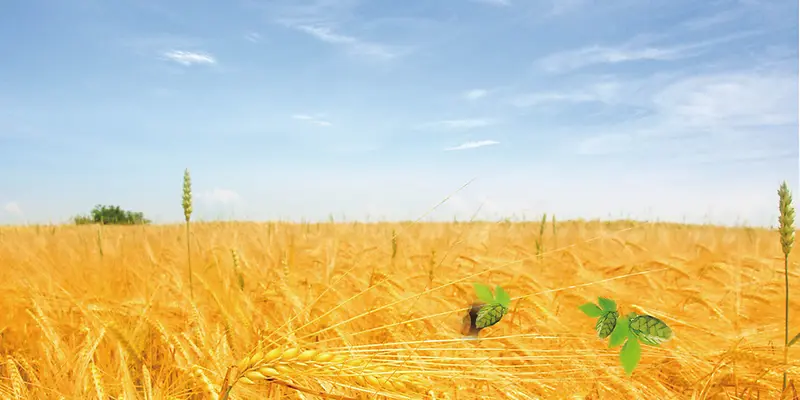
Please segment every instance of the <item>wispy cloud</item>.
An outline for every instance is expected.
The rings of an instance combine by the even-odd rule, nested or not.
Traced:
[[[387,36],[383,27],[407,29],[422,19],[416,17],[410,18],[369,15],[363,15],[363,10],[358,9],[368,5],[362,0],[271,0],[267,1],[258,1],[258,7],[264,10],[269,19],[279,25],[305,34],[317,40],[339,48],[348,54],[361,57],[367,60],[387,61],[396,59],[407,55],[415,49],[415,44],[392,42],[385,42],[385,40],[409,40],[408,35],[396,36]],[[370,37],[370,32],[381,32],[381,40]],[[388,37],[394,37],[394,39],[384,39]]]
[[[162,55],[170,50],[179,49],[194,49],[201,48],[204,44],[203,40],[194,37],[170,34],[156,34],[152,35],[139,35],[120,39],[119,44],[142,56]]]
[[[17,217],[22,216],[23,212],[20,206],[17,202],[12,201],[5,204],[3,208],[4,211],[9,214]]]
[[[681,24],[684,27],[693,31],[701,30],[733,21],[742,15],[744,10],[740,8],[733,9],[727,9],[721,12],[709,16],[705,16],[687,20]]]
[[[464,143],[458,146],[446,148],[445,147],[444,151],[454,151],[472,149],[499,144],[499,142],[492,140],[483,140],[479,141],[472,141]]]
[[[299,114],[295,114],[290,117],[296,120],[305,121],[313,125],[324,127],[328,127],[334,125],[330,121],[323,119],[322,116],[318,115]]]
[[[471,0],[474,2],[485,4],[493,6],[504,7],[510,6],[511,2],[508,0]]]
[[[307,34],[323,42],[344,47],[352,53],[380,59],[394,59],[401,54],[393,50],[388,46],[363,40],[356,37],[338,33],[331,28],[323,26],[311,25],[289,25],[294,28]]]
[[[493,125],[497,123],[495,120],[482,118],[476,118],[474,119],[463,119],[445,120],[430,122],[420,125],[420,128],[427,129],[465,130],[480,128]]]
[[[791,71],[765,73],[760,69],[745,71],[688,76],[676,79],[652,92],[640,105],[648,108],[648,116],[637,120],[626,121],[611,128],[592,128],[594,133],[584,136],[574,148],[581,154],[601,155],[616,154],[658,155],[675,159],[699,161],[717,160],[722,161],[779,157],[787,155],[787,144],[791,142],[790,132],[795,132],[798,120],[797,75]],[[790,147],[795,155],[797,151],[795,144]]]
[[[709,40],[672,46],[650,46],[638,45],[633,41],[615,46],[607,46],[595,45],[582,48],[555,53],[544,57],[537,61],[538,66],[548,72],[566,72],[598,64],[615,64],[636,61],[673,61],[698,56],[705,50],[719,44],[732,41],[757,34],[760,32],[749,31],[729,35]]]
[[[168,59],[174,62],[187,66],[198,64],[216,64],[217,62],[215,58],[211,55],[206,53],[198,52],[175,50],[164,52],[163,56]]]
[[[235,191],[228,189],[218,188],[214,188],[213,190],[202,193],[199,195],[201,199],[207,203],[212,204],[226,204],[224,205],[235,203],[241,200],[241,196]]]
[[[625,151],[630,148],[630,145],[636,141],[633,135],[627,134],[601,133],[602,134],[592,135],[579,141],[578,145],[573,149],[577,154],[584,155],[603,155],[612,154]]]
[[[257,43],[260,42],[261,38],[261,34],[254,32],[250,32],[245,35],[245,39],[253,43]]]
[[[536,106],[541,104],[557,102],[574,103],[592,102],[602,100],[597,94],[588,91],[576,90],[577,91],[552,92],[539,92],[517,95],[510,100],[510,104],[516,107],[527,107]]]
[[[545,70],[551,72],[560,72],[572,70],[595,64],[611,64],[630,61],[649,60],[658,60],[662,61],[673,60],[686,56],[682,48],[640,48],[636,49],[619,47],[592,46],[576,50],[557,53],[546,57],[539,62],[540,66]]]
[[[553,0],[549,15],[553,16],[557,16],[568,13],[581,7],[587,0]]]
[[[465,99],[470,100],[477,100],[482,98],[488,95],[488,91],[484,89],[471,89],[473,90],[466,91],[463,95]]]
[[[792,125],[797,123],[798,100],[797,95],[797,74],[765,74],[758,72],[731,73],[694,76],[678,81],[668,86],[654,97],[654,101],[657,108],[662,114],[683,125],[712,129],[758,127]]]
[[[601,75],[589,74],[571,78],[557,88],[539,91],[524,91],[509,95],[505,102],[512,106],[522,108],[543,105],[559,105],[565,108],[582,103],[595,103],[606,106],[626,106],[639,109],[651,105],[655,93],[676,80],[685,76],[685,72],[659,72],[648,76],[640,77],[627,77],[623,75]]]

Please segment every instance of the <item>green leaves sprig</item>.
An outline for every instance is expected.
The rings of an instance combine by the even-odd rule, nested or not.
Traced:
[[[598,304],[587,303],[577,307],[587,316],[598,319],[594,327],[600,339],[609,338],[609,349],[623,345],[620,354],[620,361],[627,375],[630,376],[638,364],[641,358],[641,346],[640,342],[652,346],[657,346],[673,337],[673,332],[664,322],[655,317],[648,315],[639,315],[633,312],[620,318],[616,302],[610,299],[599,297]]]
[[[475,324],[477,328],[482,329],[498,323],[507,312],[511,301],[510,295],[500,286],[496,286],[494,295],[489,286],[475,282],[473,285],[475,289],[476,295],[479,300],[485,303],[478,312]]]

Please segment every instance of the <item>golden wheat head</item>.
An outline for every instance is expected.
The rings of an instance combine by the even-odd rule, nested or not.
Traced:
[[[345,383],[351,383],[363,387],[391,392],[410,393],[425,393],[426,389],[421,382],[421,377],[397,371],[381,365],[375,366],[370,366],[368,361],[337,354],[315,350],[302,350],[298,348],[291,348],[287,349],[275,348],[266,353],[260,351],[239,361],[235,367],[235,375],[226,377],[222,390],[230,389],[237,383],[253,385],[258,383],[271,381],[276,383],[290,381],[294,378],[301,375],[335,378]],[[290,386],[296,389],[302,389],[296,386]]]
[[[784,255],[788,255],[793,247],[795,236],[794,220],[795,216],[795,211],[792,205],[792,196],[785,181],[784,181],[778,191],[779,199],[779,208],[780,212],[779,223],[780,241]]]

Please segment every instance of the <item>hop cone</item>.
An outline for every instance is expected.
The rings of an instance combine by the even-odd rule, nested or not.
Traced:
[[[484,306],[478,311],[475,325],[478,328],[482,329],[493,325],[500,321],[507,311],[506,307],[498,303],[492,303]]]
[[[599,338],[603,339],[609,336],[614,330],[616,326],[619,315],[617,311],[610,311],[605,313],[599,317],[595,328],[598,334]]]
[[[662,321],[652,316],[646,315],[638,315],[630,319],[630,329],[632,333],[644,343],[655,346],[672,338],[672,330]]]

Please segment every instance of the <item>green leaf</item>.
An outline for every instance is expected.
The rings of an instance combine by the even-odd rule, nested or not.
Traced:
[[[630,335],[620,352],[620,361],[627,375],[630,376],[638,364],[641,358],[641,346],[638,340],[634,336]]]
[[[609,312],[605,312],[598,320],[595,328],[597,332],[600,339],[603,339],[607,337],[614,331],[616,327],[619,314],[615,311],[611,311]]]
[[[630,320],[630,330],[632,334],[644,343],[652,346],[656,346],[672,338],[673,332],[667,325],[667,324],[655,317],[648,315],[638,315]]]
[[[598,303],[601,309],[605,311],[617,311],[617,306],[616,302],[610,299],[605,298],[601,297],[598,297]]]
[[[482,329],[493,325],[500,321],[507,311],[507,308],[501,304],[497,303],[485,304],[477,313],[475,326]]]
[[[583,313],[590,317],[597,318],[595,317],[600,317],[603,313],[603,312],[596,304],[592,303],[586,303],[578,307]]]
[[[493,303],[495,300],[490,287],[486,285],[478,283],[474,283],[473,286],[474,286],[477,298],[485,303]]]
[[[622,345],[630,333],[629,326],[629,321],[628,317],[623,317],[618,320],[616,327],[610,336],[609,341],[609,348],[613,348]]]
[[[800,341],[800,333],[798,333],[794,338],[790,340],[787,347],[790,347],[799,341]]]
[[[509,307],[511,301],[511,297],[510,296],[503,288],[498,285],[497,287],[496,285],[495,291],[496,301],[500,304],[507,308]]]

